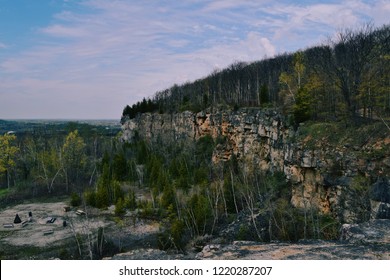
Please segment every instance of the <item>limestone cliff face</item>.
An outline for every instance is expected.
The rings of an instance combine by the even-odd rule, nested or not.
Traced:
[[[221,137],[225,139],[222,144],[217,145],[213,154],[213,162],[228,160],[234,153],[239,160],[244,161],[251,168],[256,168],[270,172],[283,172],[292,185],[292,196],[291,203],[297,207],[316,207],[324,213],[331,213],[339,217],[341,221],[352,223],[374,218],[390,218],[390,155],[386,155],[379,158],[359,158],[358,150],[373,149],[377,146],[390,145],[390,136],[378,142],[368,143],[362,147],[350,147],[346,145],[332,146],[321,142],[316,145],[307,145],[308,141],[300,137],[300,129],[294,129],[288,125],[285,116],[273,110],[244,109],[237,111],[223,111],[211,112],[203,111],[198,113],[186,112],[175,114],[143,114],[135,119],[127,121],[123,126],[123,141],[131,141],[136,133],[141,137],[150,141],[172,141],[185,140],[192,141],[209,134],[214,138]]]

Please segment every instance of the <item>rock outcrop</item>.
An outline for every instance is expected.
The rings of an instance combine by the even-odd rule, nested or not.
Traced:
[[[390,220],[386,219],[375,219],[364,223],[356,224],[344,224],[341,229],[340,240],[348,243],[353,244],[361,245],[368,244],[385,245],[389,246],[390,242]]]
[[[390,220],[378,220],[373,223],[368,223],[362,226],[357,225],[353,225],[348,228],[346,232],[349,237],[341,241],[306,240],[295,243],[278,242],[274,243],[263,243],[251,241],[235,241],[228,243],[211,242],[203,247],[200,252],[189,251],[185,254],[168,253],[157,249],[139,249],[116,255],[108,259],[121,260],[181,260],[185,259],[210,260],[291,260],[390,260],[389,230]]]
[[[213,154],[213,162],[228,160],[233,154],[241,161],[245,161],[247,167],[273,173],[281,171],[292,184],[292,196],[291,203],[297,207],[314,207],[325,213],[331,213],[339,217],[341,222],[350,223],[360,222],[373,218],[390,218],[390,155],[386,152],[380,156],[375,156],[379,152],[388,151],[390,144],[390,135],[381,139],[369,141],[362,146],[352,146],[348,143],[333,145],[324,141],[312,141],[310,133],[302,137],[301,128],[293,128],[282,114],[274,110],[246,109],[235,111],[205,111],[194,113],[188,111],[175,114],[156,114],[146,113],[124,123],[122,139],[129,142],[136,136],[151,141],[193,141],[210,134],[214,139],[223,139],[215,148]],[[362,158],[362,153],[374,156]]]

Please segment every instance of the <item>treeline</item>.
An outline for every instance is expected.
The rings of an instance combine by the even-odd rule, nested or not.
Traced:
[[[6,133],[0,136],[0,189],[7,189],[12,195],[13,199],[39,196],[43,194],[68,194],[72,192],[79,193],[89,187],[94,187],[102,172],[101,159],[105,153],[114,154],[117,146],[115,138],[111,135],[114,130],[72,122],[58,126],[54,125],[48,129],[44,125],[31,132]]]
[[[248,106],[271,106],[280,108],[296,116],[298,121],[309,119],[328,119],[353,118],[359,116],[367,118],[381,118],[390,116],[390,25],[385,25],[379,28],[374,28],[371,24],[367,24],[358,30],[346,30],[338,35],[337,39],[330,40],[329,44],[316,46],[290,54],[282,54],[272,58],[252,63],[238,62],[223,70],[217,70],[205,78],[172,87],[158,92],[150,99],[146,99],[131,106],[126,106],[123,112],[123,121],[127,118],[134,118],[138,113],[149,112],[178,112],[186,110],[197,111],[210,107],[231,106],[235,107]]]

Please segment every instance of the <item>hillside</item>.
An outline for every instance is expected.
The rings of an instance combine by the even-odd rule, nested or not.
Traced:
[[[238,62],[223,70],[216,70],[207,77],[180,85],[174,85],[167,89],[156,92],[151,99],[145,99],[131,106],[127,105],[123,111],[122,121],[133,118],[139,113],[151,112],[168,113],[182,112],[188,110],[197,112],[210,108],[268,107],[277,108],[291,116],[296,123],[308,120],[351,120],[358,116],[371,119],[386,118],[390,116],[389,72],[390,46],[390,26],[386,25],[380,28],[374,28],[368,24],[357,30],[346,30],[338,34],[337,39],[331,40],[325,44],[251,63]]]
[[[139,184],[151,190],[153,206],[162,209],[165,218],[164,249],[184,249],[188,241],[199,236],[211,235],[222,243],[237,240],[272,241],[293,241],[312,239],[341,240],[343,224],[360,224],[365,222],[390,218],[390,130],[389,126],[390,100],[390,72],[388,61],[390,57],[390,26],[374,29],[369,24],[359,30],[340,33],[339,39],[328,44],[252,63],[238,63],[196,81],[157,92],[152,99],[146,99],[124,109],[122,118],[123,128],[121,139],[131,147]]]

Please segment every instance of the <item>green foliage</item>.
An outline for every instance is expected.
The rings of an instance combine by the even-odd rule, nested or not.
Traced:
[[[66,175],[68,183],[79,183],[80,177],[84,175],[83,172],[86,164],[86,160],[85,149],[86,145],[83,139],[79,135],[77,129],[76,131],[71,132],[66,136],[65,141],[62,148],[63,166],[66,171]]]
[[[70,202],[71,206],[76,207],[80,206],[82,202],[82,200],[79,194],[78,194],[74,192],[71,194],[71,198]]]
[[[158,104],[150,99],[147,99],[143,98],[142,102],[138,102],[130,107],[129,105],[125,106],[122,113],[122,122],[124,121],[126,117],[132,119],[136,117],[139,113],[152,112],[158,110]]]
[[[0,198],[6,196],[7,196],[8,192],[9,194],[9,189],[0,189]]]
[[[252,240],[253,236],[253,232],[251,231],[249,226],[244,224],[241,224],[239,230],[237,234],[237,240]]]
[[[114,155],[112,166],[113,172],[113,178],[119,181],[124,181],[126,178],[128,173],[127,166],[127,162],[124,154],[123,153],[119,153]]]
[[[161,209],[155,209],[151,201],[141,201],[138,203],[138,207],[141,209],[140,216],[143,218],[152,219],[159,218],[161,215]]]
[[[335,218],[329,214],[322,214],[324,215],[320,215],[319,220],[319,231],[318,231],[320,235],[319,238],[327,240],[338,240],[340,235],[340,231],[341,225],[339,221]]]
[[[175,219],[172,223],[170,229],[170,234],[172,238],[172,242],[173,242],[175,247],[179,249],[182,249],[183,245],[183,236],[185,232],[185,225],[183,221],[178,219]]]
[[[182,175],[175,181],[175,185],[177,189],[188,190],[189,190],[190,186],[188,182],[188,179],[186,175]]]
[[[263,108],[264,107],[269,103],[269,97],[268,92],[269,92],[268,88],[266,84],[263,84],[260,89],[260,104]]]
[[[174,187],[170,184],[169,183],[165,185],[163,191],[161,198],[161,205],[164,209],[168,209],[169,206],[173,207],[173,209],[176,209],[176,204],[175,195],[176,193]]]
[[[309,93],[307,89],[303,88],[300,88],[297,93],[295,98],[296,102],[293,106],[293,112],[296,123],[299,123],[307,121],[311,119],[312,113],[312,103],[313,103],[311,94]]]
[[[54,147],[50,149],[39,152],[36,159],[37,159],[39,163],[37,168],[33,170],[34,172],[33,174],[37,181],[42,180],[47,187],[49,194],[53,190],[54,186],[53,186],[55,182],[59,179],[63,177],[63,162],[61,162],[61,153],[57,151]]]
[[[119,198],[116,203],[115,206],[115,211],[114,209],[115,216],[121,217],[126,213],[125,204],[124,200],[121,198]]]
[[[15,144],[16,136],[11,134],[3,134],[5,135],[0,135],[0,174],[6,171],[7,181],[8,188],[10,183],[9,177],[10,175],[10,169],[14,167],[16,163],[15,162],[15,157],[19,150],[19,149]]]
[[[85,191],[83,195],[84,195],[85,203],[90,206],[95,207],[97,207],[97,202],[96,197],[97,193],[96,192],[91,190],[86,190],[88,191]]]
[[[194,183],[197,184],[202,184],[206,183],[206,185],[209,181],[209,171],[210,171],[206,164],[202,164],[197,168],[195,168],[194,173]]]
[[[198,235],[203,235],[210,231],[210,227],[212,215],[212,210],[210,206],[206,196],[200,194],[194,193],[191,197],[187,205],[187,211],[189,219],[192,224],[194,232]]]
[[[97,183],[96,202],[96,206],[99,208],[104,208],[108,207],[113,200],[113,196],[112,194],[113,192],[111,188],[112,186],[109,164],[105,163],[103,166],[103,172],[99,178]]]
[[[214,148],[215,147],[213,138],[209,135],[207,135],[198,139],[195,146],[195,154],[200,161],[208,161],[211,159]]]
[[[271,214],[272,218],[271,220],[272,234],[271,239],[276,240],[293,241],[297,241],[301,239],[314,239],[335,240],[339,238],[340,222],[335,218],[329,214],[321,214],[318,209],[313,208],[303,209],[294,208],[287,199],[281,198],[276,201],[274,210]]]
[[[110,204],[110,198],[107,187],[103,186],[98,186],[98,188],[95,197],[95,201],[96,207],[101,208],[107,208]]]
[[[353,190],[362,195],[366,195],[369,190],[370,186],[370,182],[368,178],[364,176],[360,175],[358,175],[353,177],[352,181],[350,186]]]
[[[168,226],[161,231],[158,235],[158,245],[160,250],[166,250],[173,249],[177,251],[182,251],[184,248],[184,243],[185,225],[183,221],[177,218],[173,218],[169,221],[168,222]]]
[[[125,195],[124,203],[126,208],[130,210],[134,210],[136,209],[138,204],[137,205],[136,196],[134,190],[130,190],[126,197]]]
[[[314,148],[318,145],[322,145],[326,144],[337,145],[341,142],[345,143],[345,138],[343,139],[344,136],[347,135],[347,130],[341,126],[343,125],[339,123],[325,122],[308,122],[303,125],[299,127],[298,133],[298,141],[304,142],[307,148]]]
[[[0,135],[0,173],[4,172],[5,171],[15,165],[15,158],[14,158],[16,154],[19,150],[17,146],[15,146],[16,136],[11,134],[3,134],[5,135]]]
[[[288,181],[287,181],[283,172],[275,172],[274,174],[266,176],[263,180],[263,185],[264,191],[276,198],[284,197],[285,198],[290,196],[291,192],[291,187]]]
[[[114,181],[111,182],[111,184],[113,191],[113,202],[117,202],[120,198],[121,199],[123,200],[125,196],[124,192],[121,187],[121,185],[119,181],[114,180]]]

